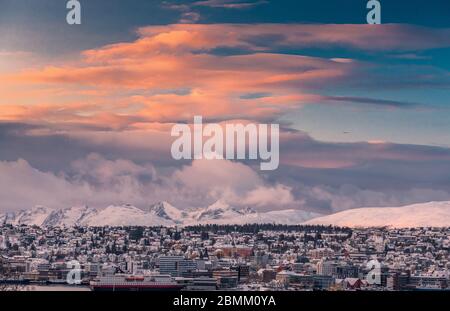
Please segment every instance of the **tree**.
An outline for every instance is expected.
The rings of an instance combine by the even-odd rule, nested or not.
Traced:
[[[144,228],[142,227],[138,227],[134,229],[129,233],[129,236],[130,240],[133,240],[137,241],[141,239],[143,237],[144,233]]]

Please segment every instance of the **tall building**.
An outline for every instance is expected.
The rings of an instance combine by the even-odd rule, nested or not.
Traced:
[[[213,278],[217,280],[218,286],[221,288],[234,288],[237,286],[238,282],[238,271],[230,270],[215,270],[217,271],[213,271]]]
[[[354,265],[345,264],[341,264],[336,267],[336,273],[337,277],[341,279],[350,278],[357,278],[359,274],[359,270],[358,266]]]
[[[184,256],[160,256],[159,259],[159,268],[160,274],[168,274],[172,276],[173,277],[179,276],[179,263],[184,260]]]
[[[240,264],[238,265],[233,267],[230,269],[237,271],[238,273],[238,281],[243,283],[248,281],[248,279],[250,275],[250,266],[246,264]]]
[[[197,270],[197,265],[195,261],[185,259],[184,256],[161,256],[159,259],[159,269],[161,274],[168,274],[174,277],[192,277],[194,272]]]
[[[320,275],[331,276],[336,274],[336,264],[333,262],[332,261],[320,260],[317,264],[317,274]]]
[[[328,289],[335,284],[335,280],[334,277],[327,275],[315,275],[313,276],[314,284],[314,288],[319,289],[326,290]]]
[[[193,273],[197,270],[197,266],[196,261],[183,259],[184,260],[179,261],[178,263],[177,272],[177,276],[186,277],[193,277]]]

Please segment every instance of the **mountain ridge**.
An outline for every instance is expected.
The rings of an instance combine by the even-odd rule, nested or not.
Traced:
[[[54,210],[43,206],[39,206],[13,213],[0,214],[0,223],[8,223],[16,225],[34,225],[47,227],[66,226],[171,226],[181,226],[215,224],[224,225],[228,224],[237,225],[260,223],[271,223],[291,225],[330,225],[344,227],[392,227],[396,228],[415,227],[450,227],[450,201],[420,203],[398,207],[370,207],[351,209],[329,215],[323,215],[316,213],[293,209],[258,212],[248,207],[237,209],[220,200],[206,207],[189,210],[181,210],[164,201],[159,202],[144,208],[140,208],[130,205],[111,205],[103,209],[96,209],[85,206],[77,206],[59,210]]]
[[[240,209],[231,206],[220,200],[204,208],[200,208],[192,210],[181,210],[164,201],[159,202],[142,209],[129,204],[121,205],[111,205],[103,209],[96,209],[85,206],[72,207],[59,210],[55,210],[42,206],[38,206],[13,214],[0,214],[0,221],[17,225],[34,225],[46,227],[67,226],[65,227],[80,226],[184,226],[206,224],[233,224],[238,225],[256,223],[299,224],[310,219],[322,215],[300,210],[285,210],[266,212],[257,212],[249,207]]]
[[[439,202],[433,201],[431,202],[414,204],[398,207],[370,207],[353,209],[347,210],[333,214],[315,218],[305,222],[308,225],[330,225],[344,227],[387,227],[402,228],[425,227],[450,227],[450,201],[443,201]]]

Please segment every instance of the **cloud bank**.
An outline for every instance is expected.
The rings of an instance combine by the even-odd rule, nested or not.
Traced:
[[[423,109],[425,105],[418,100],[369,96],[367,91],[448,87],[450,83],[448,71],[431,65],[376,63],[369,58],[382,53],[411,56],[427,50],[450,47],[450,30],[406,25],[350,25],[258,24],[177,24],[138,28],[136,40],[87,49],[77,56],[63,57],[54,62],[44,61],[22,52],[0,52],[0,61],[9,65],[0,72],[0,186],[0,210],[15,210],[40,204],[55,208],[84,204],[101,207],[111,204],[129,203],[141,207],[164,199],[181,208],[205,206],[220,199],[236,206],[250,206],[262,209],[300,208],[325,213],[361,206],[390,206],[433,200],[449,200],[450,149],[425,146],[392,144],[387,142],[332,143],[316,141],[306,133],[292,130],[289,124],[282,124],[280,170],[262,175],[251,162],[208,161],[174,162],[170,156],[170,127],[177,122],[192,122],[193,116],[200,115],[210,122],[275,122],[292,112],[317,103],[383,109],[388,114],[391,109]],[[242,10],[249,5],[262,5],[261,1],[199,1],[194,5]],[[348,57],[335,57],[335,52],[344,49],[364,54],[366,58],[352,57],[361,54],[347,53]],[[189,8],[178,8],[189,23],[201,17],[190,14]],[[17,62],[7,62],[11,55],[17,55]],[[311,48],[321,53],[307,53]]]

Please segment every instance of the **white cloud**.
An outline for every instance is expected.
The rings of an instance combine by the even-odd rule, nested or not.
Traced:
[[[0,210],[9,210],[26,209],[36,205],[44,205],[52,207],[63,207],[64,202],[70,203],[74,198],[75,193],[80,198],[86,197],[89,193],[89,189],[81,185],[71,183],[63,177],[57,176],[52,173],[44,172],[35,169],[28,164],[25,160],[20,159],[15,162],[0,162],[0,192],[1,201],[0,206]]]
[[[233,206],[240,207],[248,206],[261,210],[276,210],[292,208],[301,208],[323,213],[327,213],[345,210],[351,208],[377,206],[398,206],[420,202],[446,200],[450,198],[448,191],[423,187],[412,187],[401,189],[365,189],[361,186],[346,184],[338,186],[314,185],[302,184],[299,175],[298,180],[278,180],[270,182],[258,172],[242,163],[223,160],[197,160],[178,169],[174,167],[159,169],[150,164],[138,164],[132,161],[120,159],[110,160],[98,154],[90,154],[84,158],[73,161],[65,173],[56,173],[35,169],[26,161],[21,159],[12,162],[0,161],[0,211],[9,211],[29,208],[39,204],[55,209],[86,204],[100,209],[112,204],[132,204],[138,207],[145,207],[158,201],[165,200],[180,208],[204,207],[220,199]]]
[[[144,207],[157,201],[166,200],[181,208],[190,207],[203,207],[220,199],[235,206],[251,206],[262,208],[276,204],[278,208],[296,203],[289,187],[279,184],[272,186],[267,183],[251,168],[241,163],[216,160],[197,160],[186,166],[172,172],[159,173],[152,165],[139,165],[129,160],[109,160],[97,154],[91,154],[86,157],[73,162],[69,173],[57,174],[37,170],[24,160],[12,162],[0,162],[0,175],[4,177],[0,182],[0,210],[10,210],[25,209],[37,205],[43,205],[52,208],[60,208],[85,204],[99,208],[114,204],[130,203],[140,207]]]

